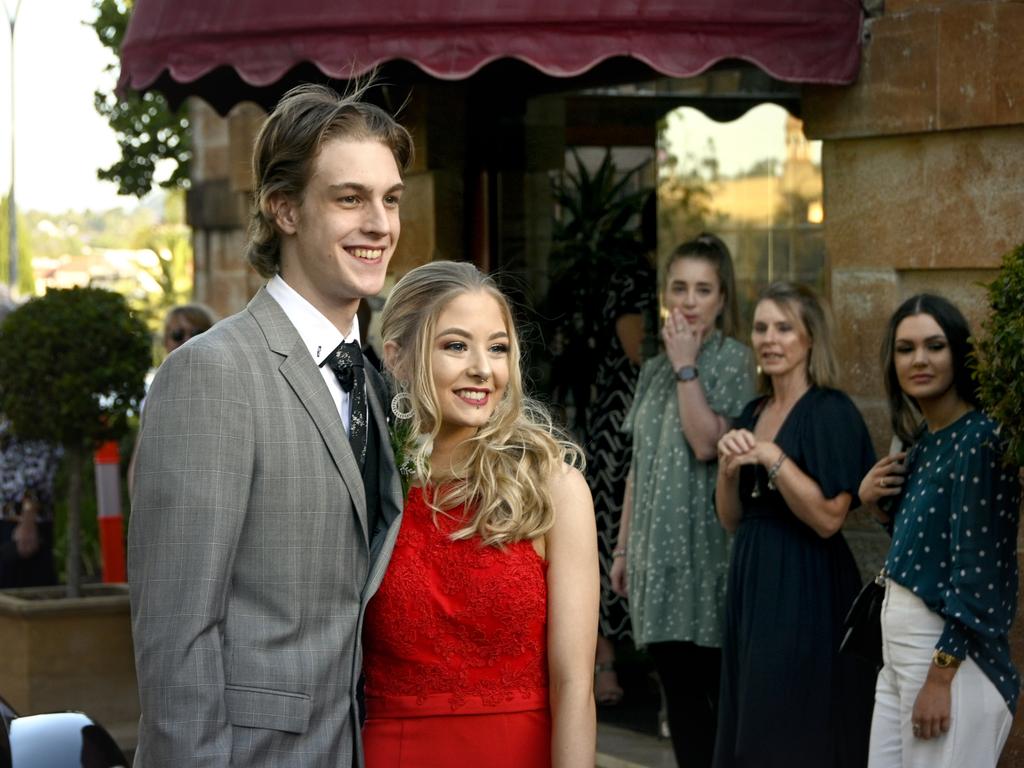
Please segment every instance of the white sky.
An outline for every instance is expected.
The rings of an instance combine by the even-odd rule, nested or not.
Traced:
[[[709,118],[697,109],[683,107],[669,114],[668,138],[670,151],[681,158],[691,152],[698,158],[703,158],[708,139],[713,137],[721,175],[730,176],[745,170],[764,158],[775,157],[781,162],[785,157],[785,123],[788,112],[775,104],[761,104],[734,121],[719,123]],[[810,148],[812,160],[820,163],[820,142],[811,142]]]
[[[117,72],[103,73],[104,66],[114,59],[99,42],[92,28],[82,22],[96,17],[90,0],[22,0],[15,28],[16,162],[15,199],[20,210],[34,209],[57,213],[70,209],[102,210],[120,206],[131,208],[138,204],[135,198],[117,196],[115,184],[97,180],[96,168],[110,165],[119,155],[113,132],[93,108],[93,91],[113,84]],[[10,38],[6,13],[0,19],[0,192],[6,194],[10,181]],[[4,0],[12,12],[18,0]]]

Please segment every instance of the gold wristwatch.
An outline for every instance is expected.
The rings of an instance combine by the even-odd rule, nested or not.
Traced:
[[[935,650],[933,656],[932,660],[935,666],[941,669],[946,669],[950,668],[955,669],[959,667],[961,663],[961,660],[949,653],[939,650]]]

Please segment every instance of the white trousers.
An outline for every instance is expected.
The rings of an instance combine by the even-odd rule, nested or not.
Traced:
[[[927,675],[936,643],[943,630],[944,621],[909,590],[888,579],[882,611],[883,667],[878,677],[870,740],[869,768],[994,768],[1010,731],[1012,717],[1000,693],[972,659],[966,658],[955,675],[951,688],[951,724],[948,732],[936,738],[925,740],[913,737],[911,717],[916,699]]]

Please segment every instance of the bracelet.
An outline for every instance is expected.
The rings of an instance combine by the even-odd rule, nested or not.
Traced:
[[[768,471],[768,481],[767,485],[770,490],[776,490],[775,480],[783,464],[788,457],[784,452],[780,450],[780,456]]]
[[[612,551],[612,558],[615,559],[621,557],[626,557],[627,551],[621,548],[617,548]]]
[[[940,669],[945,669],[950,668],[955,669],[959,667],[961,663],[961,660],[949,653],[939,650],[935,650],[933,656],[933,664]]]

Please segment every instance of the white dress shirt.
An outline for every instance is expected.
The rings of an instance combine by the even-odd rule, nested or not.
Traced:
[[[358,318],[354,315],[349,335],[343,336],[336,326],[309,302],[284,281],[280,275],[275,275],[267,282],[266,291],[279,305],[294,326],[320,371],[334,399],[347,434],[350,428],[350,396],[342,390],[332,369],[323,363],[330,353],[342,342],[354,342],[360,344]]]

